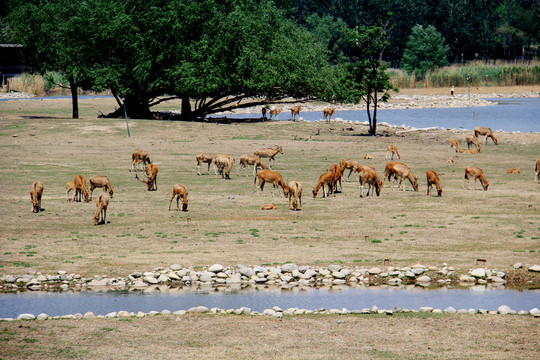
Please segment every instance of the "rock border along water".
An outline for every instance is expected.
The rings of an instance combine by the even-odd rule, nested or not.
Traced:
[[[114,289],[119,290],[142,290],[160,286],[180,287],[187,286],[208,286],[212,287],[235,286],[275,286],[279,287],[310,286],[316,287],[340,285],[355,285],[360,284],[371,285],[402,286],[409,284],[426,287],[434,285],[439,286],[470,286],[474,285],[503,286],[508,282],[506,272],[479,267],[471,269],[466,273],[458,274],[454,268],[445,264],[441,267],[416,264],[409,267],[398,268],[390,266],[386,268],[373,267],[369,268],[360,267],[348,268],[335,263],[326,267],[315,268],[288,263],[277,266],[259,266],[249,267],[241,265],[227,268],[217,263],[203,270],[198,270],[174,264],[166,268],[158,267],[151,271],[142,272],[136,271],[123,278],[112,278],[96,275],[90,279],[77,274],[67,274],[65,270],[53,275],[45,275],[38,273],[18,276],[6,275],[0,277],[0,291],[9,292],[19,291],[82,290]],[[293,308],[284,310],[276,307],[259,312],[255,312],[248,308],[232,309],[207,308],[203,306],[173,312],[166,310],[160,312],[136,313],[122,311],[97,316],[91,313],[50,317],[46,314],[20,314],[16,320],[42,320],[64,318],[74,319],[91,318],[134,317],[160,315],[183,315],[188,313],[236,314],[265,315],[279,317],[286,315],[317,314],[388,314],[407,312],[490,314],[516,314],[540,317],[538,308],[516,311],[502,304],[497,311],[480,309],[434,309],[430,307],[422,307],[418,309],[380,309],[376,307],[357,310],[337,309],[320,309],[314,310]],[[540,265],[530,265],[525,272],[523,264],[517,263],[511,268],[520,274],[519,279],[528,278],[526,285],[538,286],[540,282]],[[11,318],[0,318],[1,321],[15,320]]]

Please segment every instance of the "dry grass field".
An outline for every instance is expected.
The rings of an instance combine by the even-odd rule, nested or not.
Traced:
[[[51,273],[62,270],[83,275],[126,276],[133,271],[145,271],[175,263],[202,268],[218,263],[226,266],[295,263],[302,265],[327,266],[332,263],[361,267],[380,266],[388,258],[392,267],[419,264],[439,266],[445,263],[467,273],[477,258],[487,259],[486,267],[506,271],[517,261],[529,266],[540,262],[540,186],[533,181],[535,160],[540,156],[540,134],[498,134],[499,146],[489,142],[478,155],[460,153],[456,165],[446,162],[453,156],[447,140],[452,137],[464,142],[465,132],[440,131],[396,133],[396,129],[379,128],[380,136],[369,137],[364,126],[339,124],[275,122],[221,125],[217,124],[135,120],[129,122],[132,137],[128,138],[124,119],[96,119],[98,112],[108,113],[115,108],[112,100],[80,100],[81,120],[70,119],[70,100],[0,102],[0,191],[2,231],[0,237],[0,274]],[[534,358],[540,351],[537,319],[509,317],[399,315],[392,317],[310,317],[279,320],[244,317],[199,316],[86,322],[60,321],[0,324],[1,337],[0,358],[187,358],[442,358]],[[420,192],[391,190],[386,181],[380,197],[361,197],[355,176],[343,184],[343,192],[331,198],[313,198],[311,192],[320,174],[344,157],[375,167],[381,178],[384,172],[386,145],[396,144],[402,157],[419,179]],[[282,145],[285,154],[277,154],[275,169],[287,180],[297,180],[304,186],[303,211],[289,211],[285,197],[272,197],[271,185],[258,197],[251,170],[237,176],[238,158],[260,146]],[[105,225],[94,226],[95,201],[100,190],[95,190],[93,203],[66,202],[64,185],[76,175],[107,175],[115,188]],[[237,159],[229,181],[210,175],[197,176],[195,154],[201,151],[230,154]],[[159,168],[157,191],[149,192],[130,170],[132,149],[145,149]],[[463,189],[464,168],[469,164],[481,167],[490,183],[489,191]],[[173,187],[177,182],[188,187],[189,212],[167,211]],[[43,213],[31,213],[30,186],[36,179],[44,183]],[[437,170],[444,190],[442,198],[426,196],[426,170]],[[278,209],[264,212],[260,206],[277,201]],[[519,174],[506,174],[506,168],[522,168]],[[365,153],[372,154],[374,160],[362,160]]]

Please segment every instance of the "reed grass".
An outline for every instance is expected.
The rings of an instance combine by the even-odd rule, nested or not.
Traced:
[[[9,87],[10,91],[22,92],[37,96],[43,96],[46,91],[46,82],[43,76],[39,75],[35,75],[24,73],[19,76],[9,79]]]
[[[464,87],[468,86],[467,79],[467,75],[471,74],[471,86],[509,86],[536,85],[540,84],[540,61],[535,60],[528,62],[475,61],[462,65],[452,65],[444,67],[428,72],[423,78],[418,77],[414,74],[407,74],[404,70],[392,69],[388,70],[393,85],[399,88],[426,88],[449,87],[453,86]]]

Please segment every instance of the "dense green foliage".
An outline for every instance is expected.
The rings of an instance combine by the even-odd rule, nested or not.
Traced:
[[[410,73],[415,72],[417,75],[424,76],[427,71],[447,64],[448,45],[446,47],[444,40],[439,32],[431,25],[425,28],[421,25],[418,25],[413,28],[403,56],[402,67]]]

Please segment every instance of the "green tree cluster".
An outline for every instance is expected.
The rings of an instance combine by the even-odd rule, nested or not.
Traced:
[[[420,76],[424,76],[426,72],[435,68],[447,65],[448,61],[447,56],[449,49],[441,35],[434,27],[430,25],[425,28],[420,24],[412,28],[412,32],[407,43],[402,62],[402,67],[410,73],[414,72]]]

